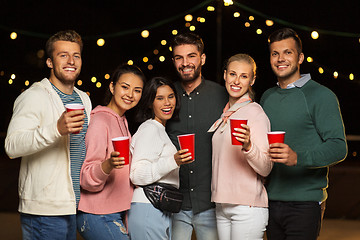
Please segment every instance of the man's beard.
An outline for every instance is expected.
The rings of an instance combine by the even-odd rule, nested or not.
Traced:
[[[182,71],[180,72],[179,70],[178,73],[179,75],[182,80],[182,81],[187,82],[191,82],[195,80],[200,76],[201,72],[201,65],[200,65],[196,68],[195,69],[193,74],[184,74],[184,72]]]
[[[68,84],[71,83],[73,84],[77,79],[80,74],[80,72],[79,72],[75,75],[73,76],[75,77],[70,78],[66,76],[61,72],[56,70],[55,68],[54,71],[54,75],[58,80],[64,84]]]

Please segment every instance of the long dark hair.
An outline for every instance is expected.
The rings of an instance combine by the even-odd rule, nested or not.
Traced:
[[[139,77],[143,82],[145,86],[146,81],[146,77],[145,76],[139,67],[138,67],[134,65],[122,64],[118,66],[113,73],[110,79],[110,83],[112,82],[114,87],[122,75],[127,73],[131,73]],[[105,106],[109,104],[113,96],[109,88],[109,86],[105,94],[104,103]]]
[[[138,105],[138,111],[136,115],[136,121],[138,122],[142,122],[146,120],[152,118],[152,119],[155,117],[154,112],[152,108],[152,106],[156,96],[158,88],[162,86],[169,86],[174,92],[174,93],[176,100],[176,104],[172,118],[178,118],[178,115],[180,107],[180,101],[175,88],[174,84],[168,79],[164,77],[155,77],[146,83],[143,92],[142,97]]]

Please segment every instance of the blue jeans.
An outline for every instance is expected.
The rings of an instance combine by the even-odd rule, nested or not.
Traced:
[[[129,235],[131,240],[166,240],[171,239],[171,213],[165,213],[157,209],[150,203],[143,203],[133,202],[129,211],[128,224],[129,222]]]
[[[79,211],[77,215],[77,228],[80,234],[84,239],[89,240],[113,240],[117,239],[124,240],[129,240],[126,229],[122,219],[125,212],[100,215],[92,214]]]
[[[37,215],[25,214],[21,213],[20,217],[21,223],[22,232],[23,240],[42,240],[46,239],[59,240],[76,240],[76,215],[50,216],[41,216]]]
[[[210,209],[194,215],[192,210],[188,211],[181,211],[173,215],[172,240],[190,240],[191,238],[193,227],[195,230],[197,240],[217,240],[218,238],[216,219],[215,208]]]

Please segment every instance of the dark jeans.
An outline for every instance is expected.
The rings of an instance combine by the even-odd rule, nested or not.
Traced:
[[[269,201],[269,221],[267,229],[267,240],[316,240],[319,234],[321,228],[322,214],[322,206],[317,202],[291,202],[273,201]]]

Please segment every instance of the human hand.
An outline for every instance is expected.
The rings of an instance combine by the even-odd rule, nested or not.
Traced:
[[[241,124],[241,127],[243,128],[236,128],[234,129],[235,133],[233,133],[233,134],[238,141],[243,143],[243,145],[242,149],[246,151],[249,151],[251,147],[250,134],[250,128],[249,126],[245,124]]]
[[[57,122],[57,127],[59,132],[62,136],[66,135],[70,133],[74,133],[78,132],[82,129],[82,125],[83,125],[85,121],[84,122],[85,117],[84,110],[75,110],[77,111],[72,111],[68,112],[64,111],[60,117]]]
[[[125,158],[123,157],[119,157],[120,153],[116,151],[112,152],[111,151],[111,155],[109,159],[108,159],[102,163],[102,168],[105,173],[110,174],[110,173],[112,170],[113,169],[120,169],[124,167],[125,163]]]
[[[297,163],[297,155],[287,144],[281,143],[274,143],[270,145],[269,153],[271,161],[279,163],[282,163],[288,166],[295,166]]]
[[[182,165],[183,164],[187,164],[192,162],[195,161],[190,159],[192,158],[191,154],[188,149],[181,149],[183,150],[179,150],[178,152],[174,154],[174,158],[178,166]]]

